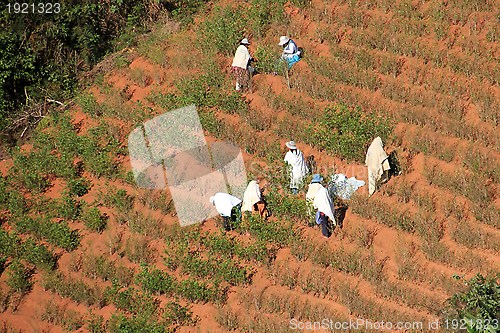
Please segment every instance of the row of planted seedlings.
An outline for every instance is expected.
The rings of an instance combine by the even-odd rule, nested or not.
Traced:
[[[428,126],[433,130],[444,134],[471,141],[479,141],[485,146],[496,146],[498,141],[496,133],[479,126],[454,119],[448,117],[444,114],[437,114],[431,109],[419,106],[415,106],[393,102],[383,99],[382,103],[373,101],[363,90],[337,83],[333,84],[327,80],[327,76],[323,77],[323,68],[320,66],[312,66],[321,71],[316,74],[304,72],[298,72],[291,77],[292,85],[293,90],[304,92],[313,97],[318,99],[351,105],[359,106],[364,110],[378,110],[382,109],[391,113],[397,120],[421,126]],[[491,106],[488,110],[494,110]]]
[[[407,127],[405,131],[399,135],[399,138],[406,143],[405,147],[409,148],[410,150],[437,158],[446,162],[454,162],[460,164],[481,177],[490,179],[497,184],[500,178],[500,170],[494,157],[495,153],[484,148],[476,146],[468,142],[461,142],[457,141],[450,143],[440,134],[421,127],[411,126],[413,127]]]
[[[381,11],[386,13],[391,12],[394,23],[395,30],[407,32],[408,34],[420,36],[429,33],[429,29],[433,27],[433,23],[446,24],[444,28],[447,32],[450,25],[460,23],[464,25],[471,23],[477,23],[478,16],[485,15],[490,16],[494,6],[493,1],[484,1],[480,3],[465,3],[458,1],[450,2],[446,4],[438,1],[431,1],[428,6],[416,5],[406,1],[396,3],[386,0],[358,1],[351,1],[341,0],[337,3],[348,6],[344,9],[350,15],[356,15],[355,9]],[[473,36],[494,27],[483,24],[477,26],[471,33]],[[358,21],[348,16],[340,17],[345,22],[351,21],[355,23]],[[315,12],[322,10],[322,6],[318,6]],[[374,20],[381,18],[375,17]]]
[[[474,75],[481,79],[488,78],[492,84],[496,82],[494,74],[488,66],[486,58],[491,55],[491,51],[485,47],[478,46],[478,36],[471,34],[471,41],[468,43],[464,41],[457,41],[456,36],[452,35],[443,41],[439,40],[442,33],[439,26],[433,31],[406,24],[408,20],[394,20],[391,16],[391,23],[389,29],[385,16],[363,16],[359,10],[348,10],[344,14],[331,17],[331,23],[339,24],[341,29],[342,27],[352,29],[350,33],[350,41],[357,45],[368,45],[373,48],[389,51],[396,54],[421,58],[428,61],[432,60],[436,66],[443,67],[448,66],[452,71],[470,76]],[[460,55],[456,53],[448,53],[446,49],[451,49],[456,44],[464,49],[475,50],[465,55]],[[417,25],[425,25],[426,21],[420,18],[410,19]],[[435,35],[430,44],[428,39],[424,40],[424,36]],[[475,67],[470,65],[463,67],[461,65],[468,62],[479,65]],[[355,17],[351,21],[344,18],[350,14]],[[443,50],[439,47],[440,43],[447,48]],[[405,24],[400,27],[396,24]],[[392,38],[387,38],[388,34]],[[420,33],[411,33],[417,31]]]
[[[459,199],[459,192],[449,199],[443,196],[441,200],[437,200],[438,195],[421,192],[417,190],[417,186],[403,179],[398,179],[390,184],[386,184],[381,190],[385,196],[391,196],[395,195],[398,201],[402,204],[412,203],[425,213],[435,212],[441,216],[436,219],[447,221],[447,229],[454,241],[467,247],[473,250],[479,248],[487,250],[496,250],[498,242],[496,232],[491,228],[483,226],[477,224],[477,220],[472,219],[473,211],[473,206],[467,205],[467,201]],[[472,256],[477,258],[477,255]]]
[[[391,205],[384,202],[383,198],[371,198],[370,200],[361,197],[357,197],[350,201],[354,213],[362,217],[371,219],[392,228],[398,229],[407,233],[412,234],[416,232],[421,243],[421,249],[425,254],[428,260],[439,262],[457,269],[469,269],[476,270],[478,261],[487,267],[487,261],[485,257],[478,254],[472,249],[463,249],[459,252],[452,249],[442,240],[445,232],[444,221],[436,216],[435,212],[425,210],[419,207],[416,210],[409,207],[399,208],[395,208]]]
[[[377,313],[376,307],[363,308],[362,304],[370,304],[374,305],[383,301],[376,298],[385,298],[411,308],[417,309],[423,313],[434,313],[439,310],[432,304],[437,300],[432,297],[430,299],[419,290],[409,286],[407,287],[398,282],[390,281],[383,272],[384,262],[376,259],[371,251],[367,253],[358,249],[354,250],[348,250],[343,247],[332,249],[326,244],[318,245],[311,239],[305,238],[299,243],[292,244],[291,253],[299,262],[286,261],[276,262],[270,271],[270,277],[276,282],[293,290],[299,289],[303,293],[312,293],[317,297],[325,298],[331,301],[346,305],[356,314],[365,318],[402,318],[407,315],[406,311],[387,309]],[[361,296],[360,304],[352,304],[348,297],[342,298],[343,293],[357,292],[354,280],[358,283],[367,283],[373,290],[375,298]],[[313,264],[312,268],[303,271],[300,262],[309,259]],[[339,287],[339,280],[343,280],[348,284]]]

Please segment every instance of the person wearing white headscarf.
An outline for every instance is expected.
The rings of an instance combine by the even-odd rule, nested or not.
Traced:
[[[382,141],[380,137],[376,137],[368,148],[366,156],[365,163],[368,169],[368,173],[369,193],[370,196],[375,192],[377,183],[381,178],[385,171],[391,170],[389,165],[388,156],[384,150]]]
[[[316,222],[321,225],[322,231],[323,236],[327,238],[331,236],[331,231],[330,224],[328,220],[329,219],[332,225],[337,225],[334,216],[334,208],[333,201],[328,192],[322,185],[318,190],[314,199],[313,205],[317,210],[316,218]]]
[[[210,197],[210,203],[214,205],[218,213],[223,217],[224,221],[224,227],[227,231],[231,229],[230,220],[237,220],[237,216],[234,215],[233,211],[233,207],[238,207],[242,201],[238,198],[227,193],[220,192]]]
[[[236,91],[248,88],[248,82],[250,78],[250,69],[249,64],[252,58],[249,52],[248,47],[250,43],[247,38],[241,40],[240,44],[236,50],[233,60],[232,65],[233,72],[235,76],[236,80]]]
[[[266,204],[262,197],[258,182],[252,179],[249,183],[244,193],[243,201],[241,209],[242,213],[247,212],[251,213],[255,211],[259,213],[262,217],[267,218],[267,213]]]
[[[285,156],[284,161],[291,166],[290,183],[290,187],[293,193],[297,195],[299,187],[302,183],[303,178],[309,171],[303,154],[297,147],[294,141],[286,142],[286,145],[289,149]]]

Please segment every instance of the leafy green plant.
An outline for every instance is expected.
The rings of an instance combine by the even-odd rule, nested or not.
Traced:
[[[170,295],[173,291],[175,287],[175,279],[162,270],[155,269],[151,270],[147,266],[143,265],[142,270],[136,277],[137,282],[141,285],[143,289],[149,292],[153,293]]]
[[[245,12],[245,9],[241,7],[233,7],[229,6],[223,7],[218,6],[212,9],[210,17],[201,23],[200,32],[200,42],[205,48],[212,49],[227,56],[232,55],[239,42],[243,38],[244,29],[246,22],[245,18],[241,13]]]
[[[454,319],[459,319],[467,325],[468,332],[495,332],[498,324],[498,318],[500,318],[500,286],[495,277],[484,277],[480,274],[478,274],[464,284],[467,286],[465,291],[453,295],[448,301],[448,306],[444,312],[444,319],[448,322]]]
[[[350,109],[344,105],[338,105],[326,109],[323,115],[316,124],[310,126],[308,130],[310,134],[310,143],[332,154],[339,155],[343,158],[351,161],[364,162],[366,149],[374,137],[380,136],[384,142],[392,130],[392,126],[387,118],[377,116],[375,113],[367,114],[363,113],[359,108]]]
[[[68,186],[70,196],[71,195],[75,195],[79,197],[80,197],[88,193],[90,189],[91,185],[89,181],[83,178],[78,178],[80,179],[72,179],[68,180],[67,186]]]
[[[23,294],[29,292],[33,286],[32,277],[34,273],[32,269],[26,267],[18,260],[14,260],[9,266],[7,284],[13,291],[18,292]]]
[[[90,229],[99,233],[100,233],[105,229],[107,225],[108,217],[106,214],[102,214],[97,207],[91,207],[86,209],[83,213],[82,217],[81,217],[86,226]]]
[[[163,318],[168,324],[173,325],[177,327],[184,326],[189,326],[194,325],[197,321],[193,318],[193,314],[188,307],[185,307],[176,302],[167,302],[163,316]]]
[[[70,220],[78,220],[81,215],[82,208],[80,201],[68,195],[64,195],[63,197],[57,200],[56,210],[59,217]]]

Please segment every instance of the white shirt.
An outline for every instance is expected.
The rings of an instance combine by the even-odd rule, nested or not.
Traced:
[[[240,199],[231,195],[227,193],[219,192],[220,193],[216,193],[213,197],[213,202],[218,213],[222,216],[230,217],[232,208],[242,202],[241,201]]]
[[[233,59],[232,66],[240,67],[241,68],[246,69],[249,61],[251,58],[250,54],[247,47],[244,45],[239,45],[236,51]]]
[[[294,41],[290,39],[288,43],[284,49],[283,50],[283,54],[286,55],[291,55],[298,54],[299,51],[297,46],[295,42]]]
[[[307,174],[308,170],[305,159],[303,153],[299,150],[297,148],[296,153],[291,152],[293,151],[288,151],[285,156],[284,161],[292,166],[292,175],[295,179],[303,177]]]

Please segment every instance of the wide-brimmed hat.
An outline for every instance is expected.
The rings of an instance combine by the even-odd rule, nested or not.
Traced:
[[[286,146],[290,149],[297,149],[295,142],[293,140],[288,142],[287,141]]]
[[[320,183],[324,178],[319,174],[314,174],[312,178],[311,183]]]
[[[244,44],[249,45],[250,43],[248,39],[247,38],[243,38],[240,43],[240,44]]]
[[[286,36],[281,36],[280,39],[279,45],[281,46],[286,44],[290,39]]]

